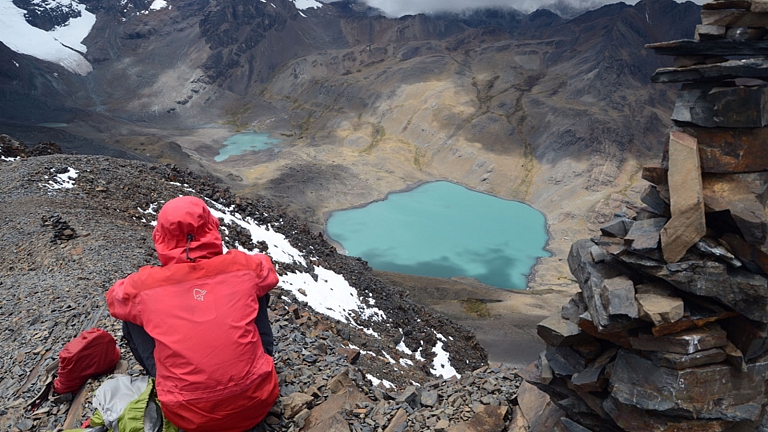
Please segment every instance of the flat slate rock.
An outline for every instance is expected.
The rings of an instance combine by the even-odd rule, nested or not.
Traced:
[[[754,41],[739,41],[724,39],[725,40],[699,41],[687,39],[681,40],[663,42],[645,45],[645,48],[652,49],[657,55],[680,56],[702,55],[715,56],[734,56],[741,55],[745,56],[760,55],[768,55],[768,40]]]
[[[637,221],[633,224],[631,229],[625,237],[628,240],[632,240],[630,250],[635,251],[644,251],[658,249],[660,240],[660,233],[662,229],[667,222],[667,218],[653,218]]]
[[[680,370],[686,369],[694,367],[717,363],[724,361],[727,357],[725,349],[715,348],[707,350],[699,351],[689,354],[667,353],[655,353],[652,357],[655,362],[661,366],[673,369]]]
[[[724,347],[728,341],[726,332],[714,323],[702,328],[691,329],[668,335],[657,337],[651,334],[641,334],[636,337],[631,337],[630,340],[633,348],[638,350],[671,353],[685,354],[685,355],[714,348]]]
[[[682,431],[691,432],[721,432],[733,425],[733,422],[725,420],[706,420],[696,419],[696,420],[677,418],[658,414],[640,409],[632,405],[622,403],[612,397],[608,397],[603,404],[604,409],[621,428],[629,432],[646,432],[650,431],[659,432],[678,432]]]
[[[768,125],[768,111],[766,104],[768,88],[739,86],[735,87],[717,87],[711,88],[707,87],[684,88],[678,92],[678,97],[672,115],[672,121],[690,123],[704,127],[743,128],[758,128]]]
[[[761,79],[768,78],[768,61],[760,58],[750,58],[739,60],[729,60],[721,63],[694,65],[686,67],[669,67],[657,69],[651,77],[651,81],[655,83],[707,82],[715,82],[738,78],[750,78]]]
[[[716,299],[738,312],[755,321],[768,322],[768,281],[765,277],[741,269],[737,269],[708,257],[691,255],[677,263],[666,264],[633,254],[625,254],[618,258],[623,261],[650,275],[663,279],[679,289],[689,293]]]
[[[584,340],[589,337],[583,333],[576,323],[565,319],[559,313],[549,317],[537,324],[537,333],[541,339],[545,341],[548,345],[557,347],[562,346],[568,346]]]
[[[643,410],[651,410],[663,414],[682,414],[691,418],[708,419],[719,419],[732,421],[757,420],[765,401],[764,386],[764,377],[768,369],[767,359],[762,358],[749,365],[746,373],[739,372],[729,364],[724,363],[680,370],[657,366],[653,362],[627,350],[620,350],[614,363],[611,378],[611,396],[623,404],[632,405]]]
[[[696,138],[682,132],[672,130],[669,136],[668,152],[670,207],[671,217],[660,233],[660,237],[664,260],[668,262],[677,262],[686,252],[693,245],[706,234],[706,226],[702,179],[698,155],[698,144]]]

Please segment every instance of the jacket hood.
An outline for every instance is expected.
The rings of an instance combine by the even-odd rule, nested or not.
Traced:
[[[194,260],[211,258],[223,254],[222,241],[219,231],[219,221],[211,213],[204,201],[196,197],[190,196],[182,196],[169,201],[163,206],[158,215],[157,224],[153,232],[153,239],[159,260],[163,266],[178,263],[185,263],[194,262],[187,257]]]

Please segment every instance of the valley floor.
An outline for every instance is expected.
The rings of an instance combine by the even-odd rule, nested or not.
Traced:
[[[505,290],[485,285],[470,279],[455,278],[445,279],[415,276],[386,272],[374,271],[374,275],[396,286],[408,291],[413,301],[438,312],[473,331],[479,343],[487,350],[490,363],[503,363],[516,368],[522,368],[536,360],[545,347],[544,342],[537,336],[536,325],[549,316],[558,312],[563,304],[567,303],[574,291],[568,289]]]

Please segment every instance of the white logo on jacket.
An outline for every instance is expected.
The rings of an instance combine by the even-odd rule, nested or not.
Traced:
[[[208,291],[197,288],[196,287],[193,291],[193,295],[195,299],[199,301],[203,301],[204,300],[204,296],[207,292]]]

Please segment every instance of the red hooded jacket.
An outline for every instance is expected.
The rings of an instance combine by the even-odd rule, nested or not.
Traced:
[[[174,425],[188,432],[223,431],[241,431],[253,426],[264,418],[278,397],[278,381],[272,358],[264,353],[259,334],[254,321],[258,312],[258,298],[270,291],[279,281],[269,257],[261,254],[251,255],[233,249],[223,254],[218,221],[199,198],[186,196],[168,200],[159,213],[153,238],[162,267],[146,266],[114,284],[106,294],[109,311],[115,318],[141,325],[156,342],[154,354],[157,366],[156,389],[163,412]]]

